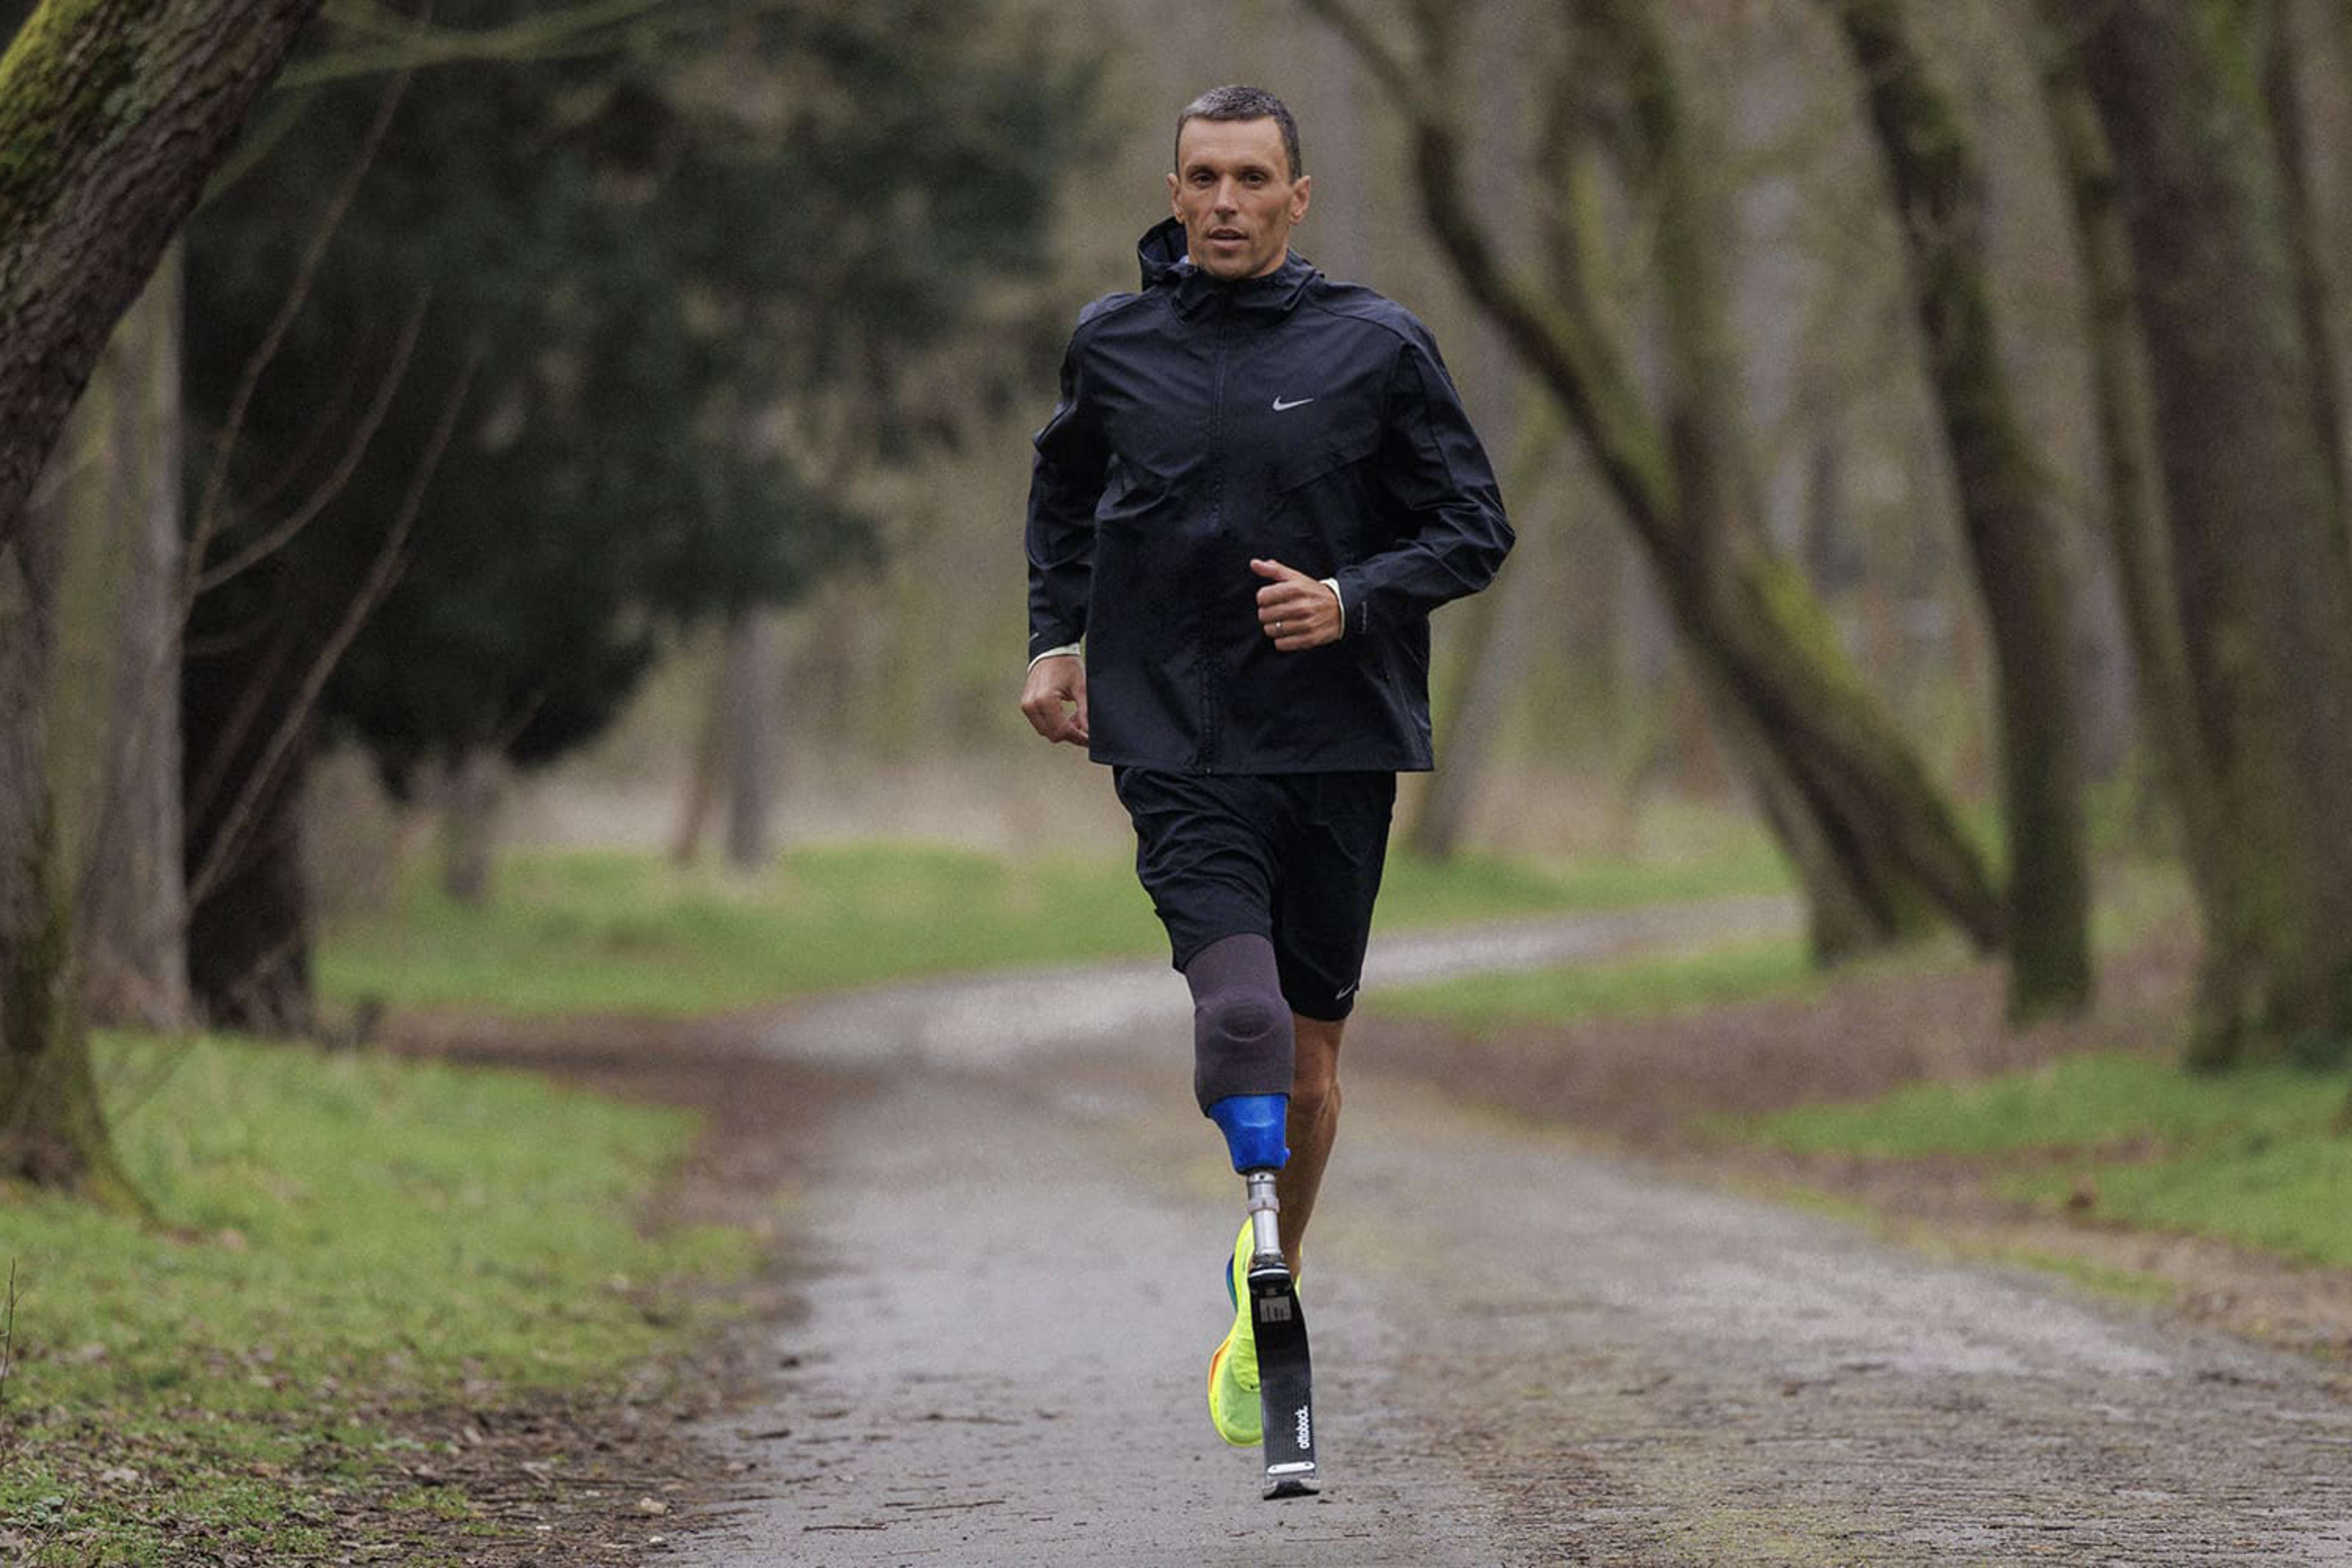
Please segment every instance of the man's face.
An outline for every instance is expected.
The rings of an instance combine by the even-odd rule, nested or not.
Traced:
[[[1275,271],[1286,259],[1290,231],[1307,211],[1310,181],[1305,175],[1292,182],[1278,122],[1271,117],[1229,122],[1193,118],[1183,124],[1177,145],[1177,169],[1169,176],[1173,213],[1186,227],[1190,258],[1205,273],[1221,280],[1235,280]]]

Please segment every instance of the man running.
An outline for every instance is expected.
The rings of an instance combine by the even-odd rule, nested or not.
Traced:
[[[1295,120],[1278,98],[1253,87],[1206,91],[1180,112],[1169,187],[1173,213],[1139,242],[1143,289],[1098,299],[1082,312],[1065,357],[1058,405],[1038,435],[1027,521],[1031,659],[1021,707],[1036,731],[1106,763],[1139,836],[1138,868],[1195,1000],[1195,1094],[1205,1114],[1240,1096],[1288,1095],[1278,1194],[1281,1244],[1293,1277],[1339,1122],[1339,1048],[1358,986],[1399,773],[1433,766],[1427,690],[1430,611],[1489,584],[1514,541],[1489,464],[1425,327],[1407,310],[1365,288],[1330,281],[1287,246],[1310,201]],[[1261,1441],[1256,1360],[1246,1299],[1247,1226],[1226,1275],[1235,1319],[1211,1363],[1209,1402],[1217,1432],[1236,1447]]]

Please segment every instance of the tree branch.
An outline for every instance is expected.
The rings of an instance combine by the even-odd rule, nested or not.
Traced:
[[[416,343],[432,299],[430,290],[420,296],[400,334],[375,396],[336,466],[306,500],[279,524],[217,566],[203,567],[196,573],[195,592],[202,593],[218,587],[290,542],[325,510],[347,486],[387,415]]]
[[[1384,89],[1412,120],[1418,121],[1434,107],[1428,104],[1422,81],[1405,59],[1381,39],[1369,22],[1346,0],[1302,0],[1307,9],[1339,36]]]
[[[417,29],[404,38],[391,34],[383,8],[337,0],[328,12],[331,20],[386,40],[373,47],[317,56],[289,67],[281,82],[288,89],[303,89],[388,70],[404,70],[478,60],[540,62],[650,49],[692,32],[797,8],[795,0],[725,0],[697,10],[677,5],[676,0],[589,0],[566,11],[539,16],[502,26],[468,30],[447,28]]]
[[[192,908],[208,897],[217,887],[247,837],[265,793],[277,787],[330,676],[357,634],[396,581],[400,563],[425,492],[455,428],[485,352],[477,344],[457,377],[442,416],[421,458],[398,514],[366,579],[315,659],[235,802],[223,819],[197,872],[190,879],[188,898]]]
[[[320,217],[276,317],[244,368],[235,388],[194,515],[184,568],[184,613],[202,586],[200,578],[210,539],[222,524],[222,510],[230,464],[256,390],[309,296],[331,240],[356,198],[360,188],[381,147],[412,77],[404,71],[390,83],[349,170]]]

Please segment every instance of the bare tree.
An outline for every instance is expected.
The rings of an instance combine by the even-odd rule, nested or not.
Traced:
[[[2219,1068],[2305,1036],[2352,1036],[2352,817],[2342,807],[2352,788],[2352,557],[2345,551],[2335,478],[2317,420],[2279,157],[2262,96],[2262,53],[2242,25],[2246,8],[2224,0],[2048,0],[2047,9],[2073,49],[2112,152],[2147,354],[2174,573],[2173,605],[2186,657],[2189,731],[2210,790],[2215,831],[2197,837],[2214,858],[2210,886],[2200,882],[2207,942],[2190,1057],[2195,1065]]]
[[[71,987],[71,885],[63,864],[47,748],[47,698],[56,626],[47,574],[56,553],[27,535],[25,505],[32,487],[116,322],[132,303],[319,0],[96,0],[71,5],[53,1],[34,12],[0,60],[0,307],[10,325],[10,353],[0,364],[0,1176],[27,1177],[127,1206],[137,1200],[110,1147]]]
[[[1909,35],[1898,0],[1828,0],[1864,80],[1872,122],[1889,174],[1910,261],[1915,301],[1958,486],[1963,525],[1992,643],[2007,829],[2011,1015],[2017,1019],[2082,1010],[2090,998],[2089,880],[2084,835],[2080,750],[2060,541],[2063,530],[1999,355],[1985,255],[1983,174],[1970,135]]]
[[[2352,447],[2347,447],[2332,317],[2335,289],[2326,229],[2312,186],[2303,78],[2308,69],[2292,0],[2270,0],[2261,88],[2276,150],[2286,234],[2294,268],[2296,301],[2307,351],[2312,413],[2328,458],[2340,509],[2352,490]]]
[[[1495,321],[1578,432],[1654,570],[1715,720],[1809,892],[1815,951],[1826,956],[1903,939],[1935,909],[1987,950],[2006,940],[2006,915],[1980,857],[1909,743],[1845,658],[1829,619],[1795,566],[1777,553],[1761,524],[1738,449],[1728,322],[1722,304],[1702,152],[1693,147],[1663,37],[1641,0],[1596,0],[1575,10],[1632,100],[1633,169],[1657,205],[1654,250],[1671,387],[1663,414],[1650,408],[1608,326],[1608,311],[1588,278],[1557,268],[1541,279],[1508,261],[1467,193],[1465,140],[1456,118],[1455,16],[1441,0],[1409,0],[1417,55],[1401,53],[1342,0],[1307,0],[1357,50],[1404,115],[1428,225],[1467,292]],[[1575,128],[1579,76],[1591,62],[1564,50],[1553,63],[1546,130],[1563,137]],[[1548,247],[1556,258],[1580,248],[1556,238]]]
[[[2053,35],[2042,39],[2042,90],[2059,166],[2070,195],[2080,264],[2092,405],[2104,479],[2104,521],[2131,648],[2141,726],[2154,752],[2160,795],[2172,814],[2188,868],[2203,900],[2217,899],[2223,885],[2216,836],[2224,834],[2197,738],[2189,656],[2179,619],[2143,336],[2133,295],[2134,274],[2111,153],[2074,50]]]

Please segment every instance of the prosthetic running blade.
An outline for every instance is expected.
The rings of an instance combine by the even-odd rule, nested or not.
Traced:
[[[1265,1500],[1314,1495],[1318,1489],[1308,1342],[1306,1322],[1291,1277],[1278,1258],[1253,1262],[1247,1277],[1260,1381]]]

